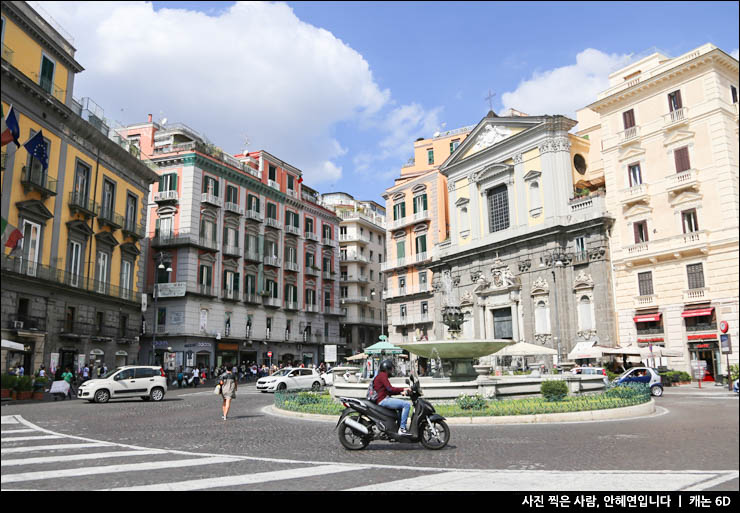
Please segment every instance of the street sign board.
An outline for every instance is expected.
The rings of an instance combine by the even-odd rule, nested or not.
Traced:
[[[329,345],[325,346],[325,361],[328,362],[336,362],[337,360],[337,346],[335,345]]]
[[[704,378],[707,365],[707,362],[703,360],[692,360],[691,365],[693,377],[698,380],[702,380]]]
[[[732,354],[731,339],[730,334],[726,334],[722,333],[724,334],[720,334],[720,340],[721,350],[722,354]]]
[[[177,282],[173,283],[162,283],[156,284],[156,294],[158,298],[169,297],[181,297],[185,296],[186,292],[186,282]]]

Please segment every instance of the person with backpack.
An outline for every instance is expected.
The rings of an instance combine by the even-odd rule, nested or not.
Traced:
[[[380,365],[378,373],[372,381],[371,384],[372,389],[368,389],[369,399],[381,406],[391,409],[402,410],[398,434],[407,434],[406,425],[411,405],[411,402],[392,398],[391,395],[399,394],[406,395],[410,392],[410,388],[399,388],[391,386],[389,378],[393,373],[394,367],[392,360],[384,360]]]

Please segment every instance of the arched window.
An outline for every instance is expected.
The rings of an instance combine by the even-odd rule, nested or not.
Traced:
[[[536,334],[545,334],[549,333],[548,324],[548,308],[545,301],[540,301],[536,303],[535,310],[535,330]]]
[[[593,329],[593,321],[591,313],[591,302],[588,296],[582,296],[579,301],[578,308],[581,330],[589,330]]]

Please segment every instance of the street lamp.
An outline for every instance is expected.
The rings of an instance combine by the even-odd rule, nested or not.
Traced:
[[[155,283],[153,291],[154,299],[154,310],[155,323],[152,340],[152,344],[151,361],[153,365],[155,361],[156,335],[158,329],[158,296],[159,298],[158,289],[159,281],[155,279],[156,283]],[[167,273],[171,273],[173,269],[169,266],[165,267],[164,262],[164,256],[161,252],[158,255],[159,266],[158,264],[158,269],[162,270],[166,270]],[[169,274],[168,276],[168,282],[169,280]]]

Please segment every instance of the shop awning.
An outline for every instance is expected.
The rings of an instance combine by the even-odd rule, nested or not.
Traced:
[[[595,346],[595,342],[579,342],[568,355],[568,360],[601,358],[603,354],[602,351],[602,347]]]
[[[638,315],[633,318],[634,322],[655,322],[660,321],[661,315],[663,314],[659,313],[656,313],[652,314]]]
[[[4,339],[1,340],[2,346],[2,348],[7,349],[17,350],[20,351],[24,351],[25,349],[24,345],[19,343]]]
[[[709,308],[697,309],[683,311],[681,315],[683,318],[703,316],[711,316],[714,310],[714,306]]]

